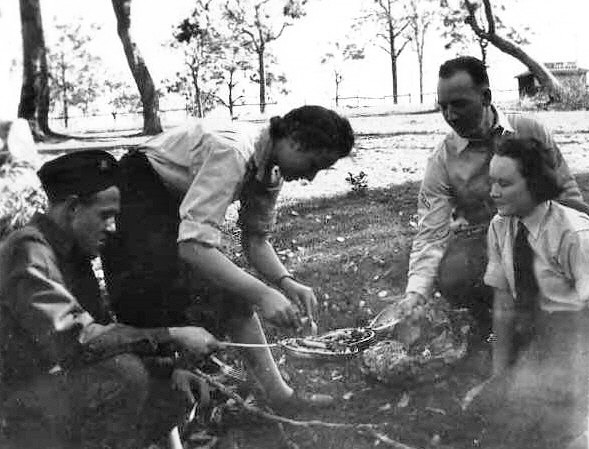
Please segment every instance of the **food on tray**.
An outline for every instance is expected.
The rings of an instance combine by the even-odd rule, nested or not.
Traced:
[[[310,355],[315,354],[319,356],[324,355],[349,355],[357,353],[364,349],[364,345],[368,344],[374,337],[374,332],[368,329],[360,328],[345,328],[331,331],[322,335],[293,338],[288,338],[282,342],[282,346],[294,353],[306,354]]]
[[[365,374],[381,382],[396,385],[406,383],[420,383],[433,381],[442,377],[447,373],[449,368],[466,354],[467,339],[472,325],[472,320],[466,310],[453,310],[446,300],[441,297],[427,303],[424,318],[415,321],[408,318],[402,319],[386,337],[363,352],[362,357],[363,364],[362,369]]]

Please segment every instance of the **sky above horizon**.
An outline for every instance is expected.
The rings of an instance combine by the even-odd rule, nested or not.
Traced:
[[[341,40],[359,13],[359,1],[343,0],[313,0],[308,3],[307,15],[285,31],[284,35],[273,45],[281,69],[288,79],[289,96],[281,100],[287,108],[302,103],[314,103],[333,105],[334,85],[330,69],[320,63],[329,41]],[[582,67],[589,68],[589,28],[584,23],[589,15],[589,0],[518,0],[508,4],[508,9],[500,14],[503,20],[517,28],[528,25],[533,33],[527,35],[531,43],[523,48],[541,62],[564,61],[575,61]],[[161,44],[170,37],[170,29],[191,11],[191,0],[174,0],[162,8],[160,2],[134,2],[132,12],[133,36],[146,60],[150,71],[156,83],[174,73],[178,63]],[[130,77],[120,42],[117,35],[111,1],[51,0],[41,2],[46,38],[49,43],[53,36],[53,17],[59,17],[60,22],[82,20],[103,24],[100,41],[93,44],[110,70]],[[0,117],[15,116],[20,90],[20,68],[15,63],[21,56],[19,12],[17,0],[0,0],[0,111]],[[341,88],[341,96],[375,96],[392,95],[389,57],[381,50],[373,48],[368,51],[366,59],[347,63]],[[489,46],[488,61],[492,87],[495,92],[511,91],[505,94],[513,96],[517,86],[514,76],[526,70],[521,63]],[[455,55],[455,50],[444,51],[442,41],[433,30],[426,39],[424,80],[425,102],[434,104],[438,65],[444,60]],[[416,55],[412,48],[407,48],[399,59],[399,95],[411,93],[413,103],[418,97],[418,68]]]

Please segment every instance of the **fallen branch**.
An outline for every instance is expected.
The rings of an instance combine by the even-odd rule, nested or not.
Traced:
[[[284,428],[284,424],[279,422],[275,423],[280,434],[281,440],[286,448],[291,449],[300,449],[298,445],[293,441],[290,439]]]
[[[366,424],[360,423],[354,424],[327,422],[319,420],[315,420],[301,421],[288,418],[265,411],[253,405],[246,402],[243,398],[209,375],[196,368],[192,368],[193,372],[219,391],[226,396],[232,399],[249,413],[276,423],[289,425],[297,427],[321,427],[331,429],[338,429],[353,430],[363,435],[367,435],[375,439],[380,443],[396,449],[417,449],[392,439],[378,430],[378,424]]]

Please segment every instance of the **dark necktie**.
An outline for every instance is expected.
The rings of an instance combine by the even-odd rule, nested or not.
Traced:
[[[518,229],[514,244],[513,258],[514,266],[516,298],[516,310],[531,312],[536,308],[537,296],[539,289],[536,277],[533,269],[534,253],[528,242],[528,230],[522,222],[518,222]]]

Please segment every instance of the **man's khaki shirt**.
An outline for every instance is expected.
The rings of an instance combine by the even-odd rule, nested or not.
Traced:
[[[29,225],[12,233],[3,243],[0,249],[0,356],[2,378],[0,382],[3,390],[21,386],[39,375],[62,370],[122,353],[134,353],[142,355],[158,355],[171,350],[168,329],[139,329],[111,322],[107,310],[100,298],[100,291],[88,258],[81,256],[71,237],[66,234],[47,216],[38,213]]]
[[[536,120],[519,115],[506,115],[494,109],[496,121],[490,140],[470,141],[461,137],[453,131],[448,134],[429,157],[418,197],[418,230],[413,242],[409,265],[407,292],[417,292],[427,298],[432,293],[441,259],[447,247],[451,232],[450,223],[453,218],[462,217],[471,225],[488,225],[496,210],[490,197],[489,166],[494,147],[501,136],[511,136],[521,138],[532,137],[538,139],[554,152],[561,183],[564,189],[560,198],[582,203],[583,199],[579,189],[549,131]]]

